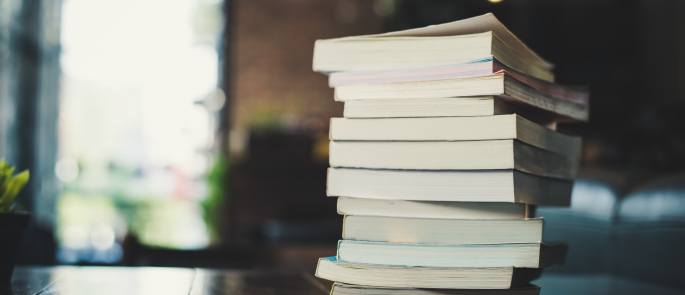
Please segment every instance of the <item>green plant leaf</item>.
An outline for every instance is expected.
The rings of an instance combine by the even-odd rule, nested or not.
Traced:
[[[29,181],[30,175],[29,171],[24,171],[14,176],[13,175],[15,168],[9,165],[4,161],[0,161],[0,212],[5,212],[9,211],[17,196]]]

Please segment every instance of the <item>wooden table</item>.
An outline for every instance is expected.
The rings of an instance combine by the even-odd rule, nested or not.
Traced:
[[[328,294],[330,285],[326,282],[315,279],[311,273],[299,272],[255,271],[231,271],[199,269],[143,267],[83,267],[62,266],[58,267],[20,267],[16,269],[13,278],[11,294],[124,294],[128,295],[137,294],[161,294],[168,295],[179,294],[190,295],[211,294],[260,295],[264,294],[307,295],[323,295]]]

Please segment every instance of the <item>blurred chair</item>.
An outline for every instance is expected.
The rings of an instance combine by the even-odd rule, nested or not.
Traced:
[[[327,162],[315,157],[315,137],[312,132],[293,130],[257,130],[251,132],[245,157],[233,159],[230,174],[229,192],[230,200],[225,214],[229,219],[226,226],[231,231],[223,237],[229,242],[235,244],[270,244],[282,242],[335,243],[339,235],[340,219],[336,212],[336,199],[325,197]]]
[[[650,182],[626,196],[619,206],[615,233],[616,241],[615,273],[630,278],[642,280],[653,283],[685,289],[685,273],[682,269],[685,259],[685,173]]]
[[[545,218],[544,241],[564,241],[569,247],[565,265],[548,268],[538,282],[544,294],[681,294],[685,288],[685,272],[680,268],[685,259],[685,174],[656,179],[640,186],[623,196],[621,186],[604,181],[582,178],[575,182],[570,208],[539,208],[536,215]]]
[[[566,261],[563,267],[557,269],[562,272],[581,273],[601,273],[610,270],[611,233],[619,196],[618,190],[615,186],[603,181],[587,179],[578,179],[574,185],[571,206],[567,208],[563,207],[539,207],[536,215],[544,218],[544,242],[565,242],[568,246]]]

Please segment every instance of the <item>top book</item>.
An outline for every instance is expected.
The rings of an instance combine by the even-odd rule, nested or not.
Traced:
[[[356,36],[316,41],[314,50],[313,69],[320,72],[355,71],[405,69],[442,65],[465,63],[489,57],[493,57],[508,67],[525,74],[554,83],[553,65],[538,55],[511,32],[491,13],[437,25],[380,34]]]

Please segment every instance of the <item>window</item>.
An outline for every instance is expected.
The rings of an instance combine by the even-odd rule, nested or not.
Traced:
[[[144,244],[166,247],[188,249],[206,247],[211,241],[202,213],[201,203],[207,194],[206,175],[216,159],[215,143],[218,111],[223,107],[224,97],[217,85],[220,73],[218,48],[222,19],[221,2],[206,0],[165,1],[161,0],[66,0],[63,7],[62,28],[62,54],[60,60],[62,71],[59,126],[59,147],[56,174],[63,188],[58,201],[57,233],[60,244],[59,258],[64,262],[115,262],[121,258],[121,245],[125,236],[134,235]]]

